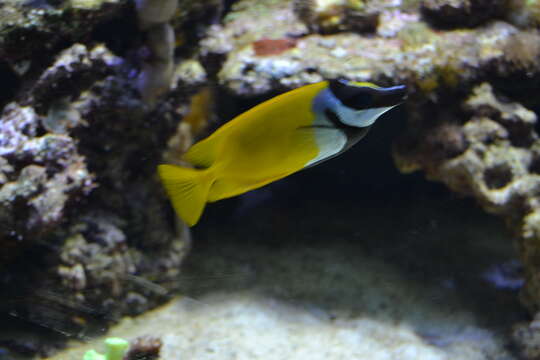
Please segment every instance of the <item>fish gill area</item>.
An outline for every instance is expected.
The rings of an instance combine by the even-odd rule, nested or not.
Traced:
[[[540,106],[540,0],[110,0],[4,0],[0,5],[0,284],[0,359],[48,357],[79,360],[87,348],[99,348],[94,336],[120,336],[131,340],[147,334],[162,338],[162,359],[540,359],[540,218],[540,145],[537,116]],[[191,144],[237,114],[274,95],[312,82],[339,77],[385,85],[406,84],[410,92],[406,103],[380,120],[364,141],[342,157],[246,195],[210,206],[200,225],[191,230],[177,220],[158,180],[156,164],[175,161]]]

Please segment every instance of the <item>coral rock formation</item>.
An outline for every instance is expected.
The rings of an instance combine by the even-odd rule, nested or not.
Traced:
[[[501,0],[423,0],[421,3],[421,10],[427,20],[434,24],[435,26],[446,27],[473,26],[480,24],[495,17],[500,17],[508,10],[507,6],[508,2]]]
[[[497,99],[490,84],[484,83],[473,89],[471,95],[463,104],[463,110],[470,116],[466,122],[440,125],[419,135],[409,133],[396,144],[394,151],[397,166],[405,172],[421,169],[425,171],[428,178],[443,182],[454,191],[475,197],[486,211],[503,216],[514,230],[519,238],[519,243],[525,267],[526,286],[522,294],[523,301],[534,311],[539,310],[540,286],[540,269],[537,264],[538,247],[536,242],[540,235],[538,231],[540,177],[538,173],[538,165],[540,142],[534,127],[537,121],[536,114],[517,103],[503,102]],[[450,152],[443,156],[436,156],[445,147],[458,147],[460,151]],[[419,136],[426,139],[420,146],[414,146]],[[430,141],[435,137],[441,141]]]
[[[183,115],[188,114],[190,97],[208,80],[205,69],[191,54],[193,43],[220,12],[219,0],[203,4],[186,0],[181,2],[176,15],[176,0],[170,1],[165,15],[156,7],[161,1],[140,2],[141,16],[137,18],[136,5],[124,0],[9,1],[0,4],[0,76],[3,86],[0,92],[0,258],[0,285],[6,300],[0,304],[0,317],[17,318],[64,335],[84,336],[85,332],[103,328],[123,315],[140,313],[162,302],[177,285],[179,267],[189,246],[189,235],[176,220],[157,179],[156,168]],[[160,99],[149,106],[145,91],[152,86],[138,86],[137,79],[148,79],[145,64],[166,64],[166,86],[158,83]],[[174,59],[175,34],[184,34],[189,42],[181,59]],[[177,146],[184,147],[191,142],[191,130],[187,129]],[[150,57],[139,51],[145,34]],[[137,29],[137,19],[141,22],[146,34]],[[197,27],[184,26],[191,21],[197,21]]]
[[[394,144],[394,157],[398,168],[406,173],[422,169],[429,179],[440,181],[458,193],[474,197],[489,212],[503,217],[517,238],[525,270],[526,284],[521,293],[524,304],[533,312],[540,309],[539,227],[538,198],[540,165],[536,110],[539,104],[537,97],[540,68],[540,36],[537,30],[529,27],[533,22],[537,2],[504,1],[490,2],[473,0],[380,2],[375,32],[368,36],[340,26],[331,30],[321,30],[322,7],[317,7],[318,1],[295,1],[292,7],[270,0],[257,2],[257,6],[249,6],[250,0],[236,2],[222,24],[214,26],[202,43],[200,52],[203,59],[218,59],[223,63],[217,72],[218,82],[232,94],[242,97],[264,95],[296,87],[326,78],[344,77],[359,81],[370,81],[383,85],[405,83],[409,86],[408,115],[408,129]],[[295,47],[261,57],[251,44],[264,38],[279,39],[295,38]],[[264,11],[264,18],[253,16],[254,11]],[[283,25],[277,28],[272,21],[278,17]],[[346,6],[345,2],[335,1],[332,6]]]
[[[0,243],[3,247],[1,262],[5,274],[15,274],[2,277],[1,285],[7,295],[24,299],[4,310],[35,323],[69,333],[96,322],[107,323],[127,313],[135,314],[154,306],[174,287],[174,280],[188,245],[185,233],[176,230],[173,218],[155,174],[155,167],[178,120],[177,110],[188,100],[187,95],[178,96],[150,114],[145,108],[125,70],[126,63],[100,44],[90,49],[79,43],[61,53],[55,62],[39,76],[24,98],[7,104],[0,120]],[[33,281],[22,281],[18,276],[30,277]],[[14,271],[23,265],[24,271]]]

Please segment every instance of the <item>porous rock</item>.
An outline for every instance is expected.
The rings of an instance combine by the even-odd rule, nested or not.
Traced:
[[[3,249],[1,263],[5,275],[0,280],[6,295],[24,299],[4,310],[35,323],[68,333],[98,324],[103,327],[124,314],[136,314],[154,306],[164,299],[174,287],[180,264],[188,248],[187,232],[175,225],[174,217],[156,176],[155,168],[179,119],[178,109],[189,100],[189,86],[151,112],[142,102],[126,69],[128,65],[102,45],[89,48],[81,44],[75,44],[59,55],[56,61],[41,74],[22,100],[6,105],[0,121],[0,244]]]
[[[9,248],[14,248],[19,241],[28,241],[32,236],[49,231],[61,221],[67,202],[89,194],[95,185],[93,176],[88,169],[83,157],[79,153],[74,139],[66,135],[49,133],[37,137],[40,124],[40,118],[31,107],[22,107],[15,103],[7,105],[0,120],[1,133],[0,138],[0,152],[3,166],[0,170],[4,180],[0,188],[0,243]]]
[[[389,5],[387,1],[340,0],[335,1],[317,0],[296,0],[292,2],[293,10],[298,18],[306,25],[310,32],[326,33],[325,34],[347,31],[362,32],[373,32],[378,24],[378,19],[380,11]]]
[[[463,104],[463,108],[468,116],[467,120],[454,119],[453,125],[440,125],[424,131],[411,131],[403,136],[394,149],[394,158],[399,169],[404,172],[409,172],[422,169],[430,179],[443,182],[455,192],[475,197],[485,210],[504,217],[516,234],[525,268],[526,285],[522,292],[522,300],[533,312],[539,310],[540,288],[540,269],[537,264],[539,249],[536,243],[540,235],[538,228],[539,212],[540,177],[538,167],[540,143],[535,127],[537,120],[536,114],[517,103],[500,101],[489,84],[485,83],[473,89],[470,96]],[[460,151],[442,156],[436,156],[444,146],[451,146],[459,144]],[[452,130],[448,133],[438,137],[441,141],[429,142],[443,126],[451,126]],[[418,141],[419,137],[427,140]]]
[[[421,11],[428,21],[437,26],[444,27],[475,26],[493,18],[503,16],[508,8],[508,1],[499,0],[424,0],[421,3]]]
[[[200,52],[203,59],[219,59],[223,62],[218,72],[219,83],[236,95],[245,96],[260,95],[278,90],[286,90],[326,78],[345,77],[359,81],[371,81],[383,85],[405,82],[412,86],[412,93],[416,90],[436,97],[440,89],[470,86],[482,73],[505,78],[517,72],[523,73],[524,63],[530,76],[522,82],[532,84],[532,75],[538,73],[540,52],[534,44],[540,42],[540,35],[532,31],[525,32],[506,22],[500,21],[491,21],[480,27],[447,31],[436,31],[424,23],[419,13],[402,4],[387,5],[380,13],[379,17],[389,22],[380,22],[375,32],[380,36],[364,36],[358,33],[344,32],[329,35],[309,34],[305,24],[297,19],[292,8],[281,3],[266,0],[248,8],[249,1],[239,1],[222,24],[213,26],[201,44]],[[272,56],[258,56],[252,44],[260,39],[291,39],[296,39],[294,47]],[[265,17],[257,17],[252,14],[258,9],[266,13]],[[281,26],[275,27],[273,19],[282,19]],[[507,86],[512,86],[512,82],[507,82]],[[511,51],[518,48],[523,51]]]
[[[120,12],[125,11],[128,4],[128,0],[102,0],[42,1],[10,1],[0,3],[0,59],[8,60],[14,64],[24,59],[37,59],[31,56],[40,50],[43,54],[53,53],[62,47],[62,43],[68,42],[75,42],[82,39],[93,27],[110,19]]]

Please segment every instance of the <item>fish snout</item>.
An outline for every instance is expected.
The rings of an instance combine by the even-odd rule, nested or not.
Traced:
[[[380,101],[390,106],[396,106],[406,101],[408,94],[406,85],[398,85],[392,87],[386,88],[382,90]]]

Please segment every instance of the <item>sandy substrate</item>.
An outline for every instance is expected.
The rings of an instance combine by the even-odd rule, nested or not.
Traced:
[[[389,177],[386,184],[378,182],[380,174],[342,172],[356,159],[344,157],[343,161],[336,160],[334,167],[320,167],[235,200],[216,203],[208,207],[202,222],[193,231],[193,248],[182,271],[180,296],[161,308],[134,319],[125,319],[106,335],[132,339],[145,335],[160,336],[164,343],[162,359],[217,360],[316,360],[359,359],[432,360],[512,360],[509,332],[512,324],[526,318],[517,298],[520,283],[519,266],[511,239],[500,221],[485,214],[470,201],[455,198],[443,188],[411,178]],[[80,359],[87,348],[102,349],[102,338],[84,344],[72,343],[69,350],[57,355],[54,360]]]
[[[519,311],[513,292],[503,291],[496,297],[486,281],[483,287],[484,298],[479,298],[477,293],[456,289],[456,281],[450,278],[434,282],[428,275],[424,280],[402,273],[400,268],[362,252],[359,246],[351,243],[323,246],[289,246],[274,248],[255,243],[244,246],[241,250],[222,244],[220,251],[193,254],[207,258],[204,263],[197,260],[184,279],[189,296],[180,297],[160,309],[134,319],[126,319],[108,334],[131,339],[144,335],[160,336],[164,342],[163,359],[210,359],[299,359],[384,359],[409,360],[454,359],[514,359],[505,349],[508,340],[504,335],[513,313]],[[91,344],[65,352],[54,359],[80,359],[85,348],[103,348],[99,339]],[[187,275],[194,270],[194,276]]]
[[[449,324],[441,324],[454,334],[453,342],[440,347],[427,343],[407,322],[386,322],[366,317],[343,319],[330,319],[326,313],[320,309],[295,306],[281,301],[258,297],[248,293],[232,295],[213,295],[202,301],[179,299],[158,310],[136,319],[128,319],[111,331],[110,335],[121,336],[130,339],[143,335],[159,336],[165,344],[162,351],[163,359],[368,359],[436,360],[443,359],[487,359],[487,354],[500,352],[491,332],[468,324],[471,320],[466,316],[457,324],[448,317]],[[85,349],[94,347],[93,343],[60,354],[54,359],[81,359]],[[502,353],[489,359],[511,359]],[[97,341],[95,349],[103,348]]]

